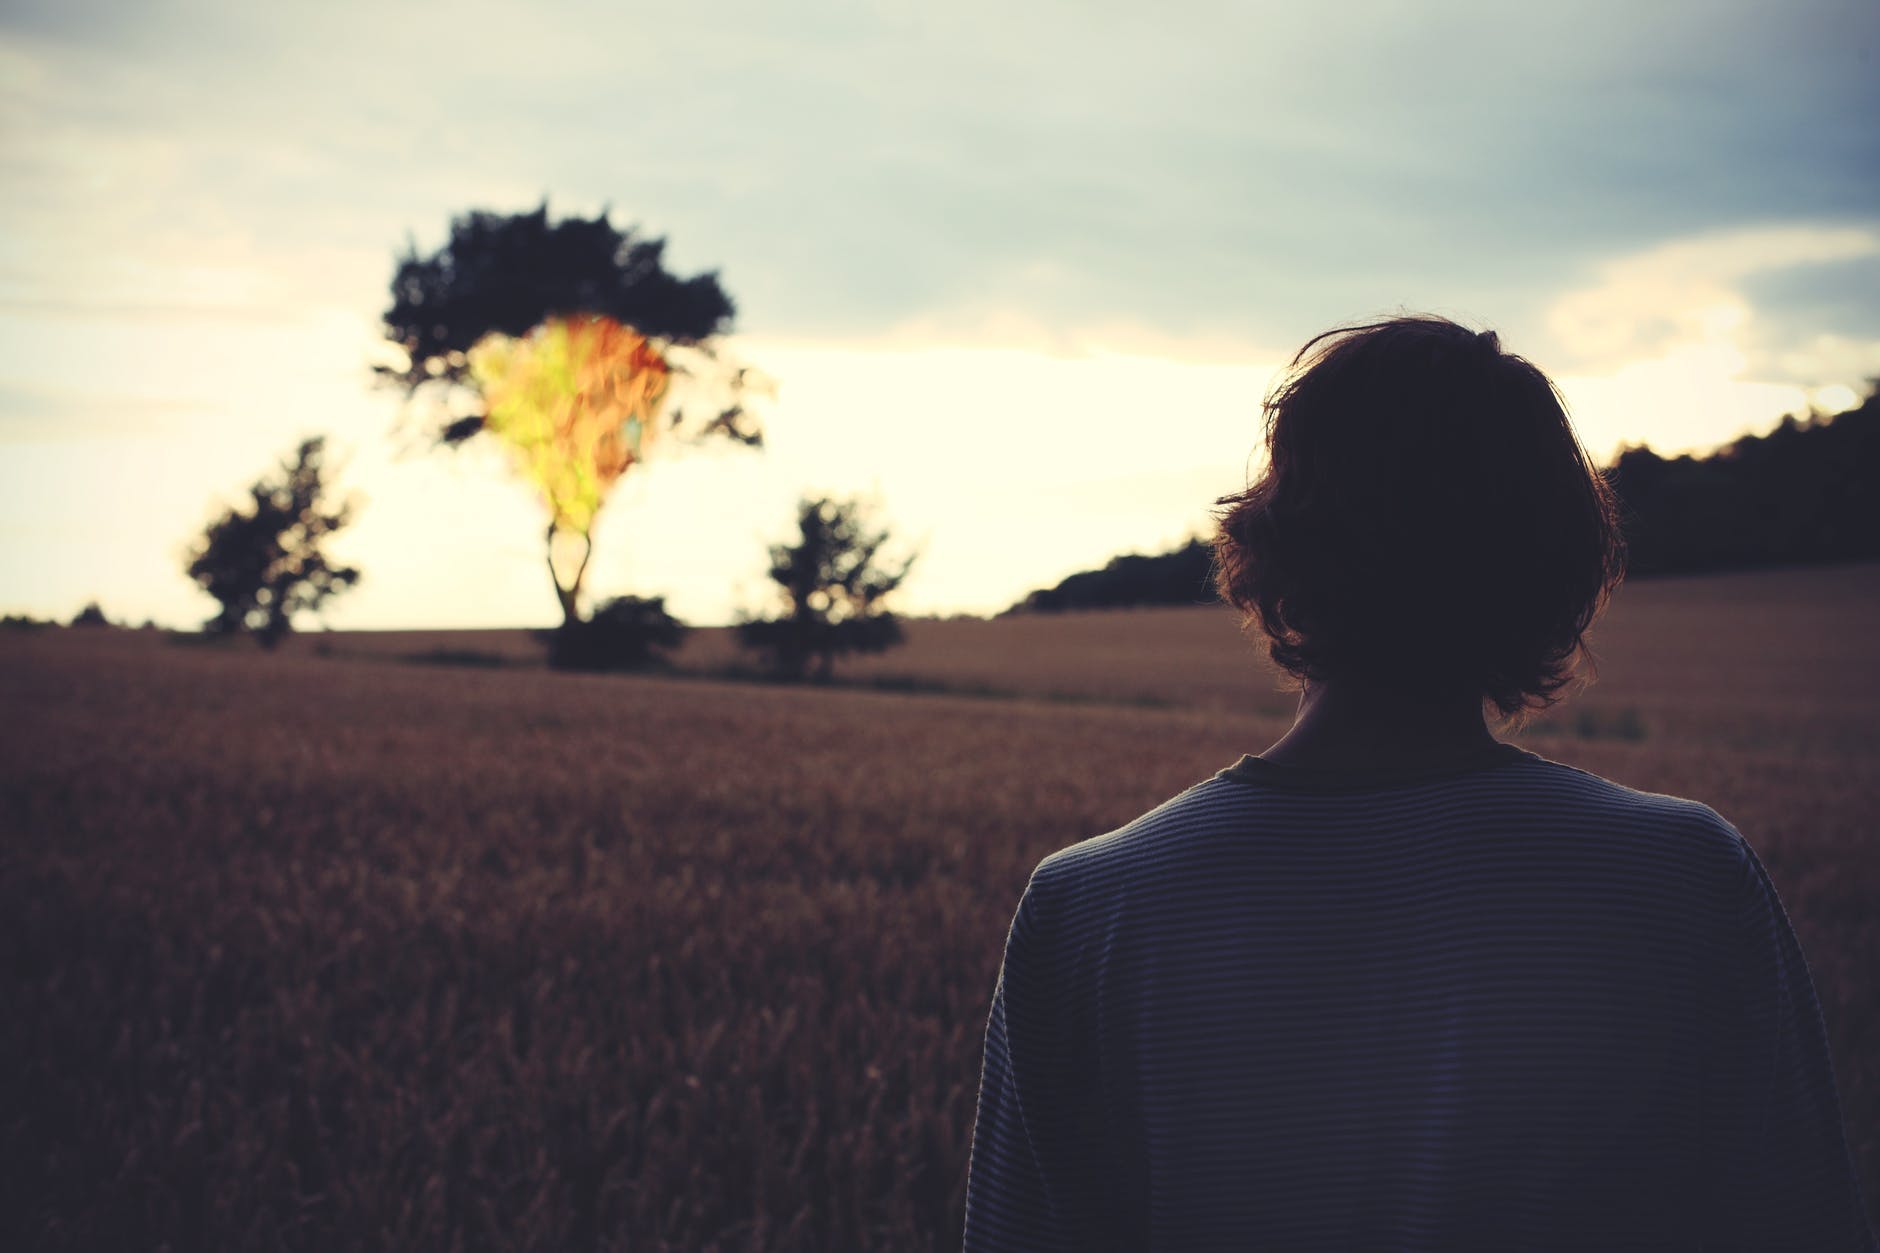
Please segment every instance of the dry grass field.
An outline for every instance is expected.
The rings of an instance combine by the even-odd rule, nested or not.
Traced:
[[[1623,587],[1593,636],[1601,681],[1541,722],[1540,733],[1620,735],[1636,724],[1656,741],[1809,752],[1880,752],[1880,647],[1880,565],[1649,580]],[[846,660],[840,673],[853,682],[966,692],[1289,717],[1292,705],[1224,609],[1199,607],[908,622],[906,646],[878,656]],[[523,630],[317,633],[290,640],[290,651],[360,660],[441,657],[532,667],[543,665],[543,649]],[[693,630],[676,664],[684,672],[708,675],[741,661],[729,630]]]
[[[1278,735],[1288,707],[1224,611],[1185,610],[914,624],[907,648],[849,668],[852,677],[969,695],[550,674],[520,632],[312,636],[277,654],[174,645],[147,633],[56,631],[0,635],[0,947],[7,1011],[0,1019],[0,1248],[923,1249],[956,1247],[983,1019],[1009,914],[1030,869],[1046,851],[1114,826]],[[1880,657],[1880,567],[1651,582],[1627,589],[1598,633],[1603,682],[1525,734],[1527,746],[1636,786],[1700,796],[1736,822],[1769,864],[1811,958],[1870,1205],[1880,1201]],[[729,659],[723,633],[699,632],[680,664],[702,673]],[[393,665],[439,651],[509,657],[504,666]]]

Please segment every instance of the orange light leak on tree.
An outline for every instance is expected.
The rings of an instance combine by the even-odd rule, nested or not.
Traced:
[[[603,316],[583,315],[550,319],[520,339],[493,333],[480,340],[468,353],[470,371],[486,402],[485,428],[509,446],[526,476],[535,484],[552,512],[554,528],[586,537],[610,488],[634,463],[642,459],[655,430],[655,416],[673,372],[662,354],[636,330]]]

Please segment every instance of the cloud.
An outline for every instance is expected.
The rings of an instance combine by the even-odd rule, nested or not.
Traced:
[[[1880,254],[1880,228],[1793,223],[1694,235],[1621,257],[1600,266],[1593,281],[1560,297],[1544,318],[1552,342],[1536,357],[1556,369],[1583,441],[1599,458],[1643,438],[1663,452],[1701,451],[1746,431],[1768,430],[1785,414],[1806,412],[1810,407],[1844,408],[1853,395],[1851,385],[1880,372],[1880,326],[1783,315],[1755,294],[1759,282],[1798,272],[1820,275],[1867,269]]]
[[[1729,344],[1744,349],[1754,329],[1759,313],[1746,291],[1748,280],[1770,273],[1880,257],[1880,228],[1794,224],[1724,231],[1677,240],[1602,264],[1595,283],[1562,296],[1547,314],[1547,325],[1559,349],[1579,368],[1613,368],[1632,360],[1656,357],[1689,344]]]
[[[291,289],[369,307],[381,296],[392,250],[408,228],[434,242],[451,212],[477,205],[516,209],[551,191],[568,210],[612,205],[671,240],[678,265],[722,268],[750,332],[844,339],[919,320],[964,327],[1009,310],[1060,330],[1126,322],[1165,333],[1291,342],[1331,322],[1403,305],[1463,308],[1518,323],[1590,267],[1647,241],[1756,221],[1869,213],[1880,192],[1880,141],[1863,119],[1880,111],[1880,93],[1857,51],[1877,25],[1868,7],[1816,0],[1775,16],[1750,0],[1569,11],[1537,6],[1360,4],[1335,26],[1296,6],[1200,4],[1171,15],[1113,3],[907,9],[752,4],[648,11],[580,4],[377,5],[346,0],[311,8],[194,3],[35,5],[10,14],[13,130],[0,162],[17,199],[0,221],[68,274],[88,257],[139,256],[164,230],[247,231],[257,254],[291,271]],[[300,259],[314,239],[359,258],[335,274]]]
[[[220,410],[214,401],[182,399],[171,396],[74,389],[41,388],[0,381],[0,443],[90,440],[102,437],[131,438],[160,438],[186,432],[191,421]]]
[[[261,303],[219,303],[191,300],[186,303],[152,299],[141,301],[118,299],[95,300],[48,298],[0,298],[0,314],[19,317],[166,323],[196,322],[251,325],[257,322],[298,323],[306,317],[305,310]]]

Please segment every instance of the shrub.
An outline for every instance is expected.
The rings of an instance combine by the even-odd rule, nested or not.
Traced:
[[[572,620],[549,634],[549,661],[552,668],[579,671],[640,671],[666,665],[666,653],[681,646],[687,627],[666,611],[663,597],[646,598],[629,596],[614,598],[600,606],[590,618]]]

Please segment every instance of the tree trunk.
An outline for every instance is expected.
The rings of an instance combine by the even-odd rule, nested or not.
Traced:
[[[560,530],[552,521],[546,535],[547,561],[564,616],[564,626],[572,626],[581,620],[579,601],[585,575],[592,552],[592,538],[585,534],[578,535],[582,545],[580,561],[571,579],[564,583],[555,559],[555,541]]]

